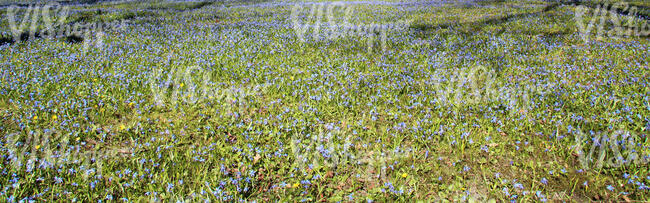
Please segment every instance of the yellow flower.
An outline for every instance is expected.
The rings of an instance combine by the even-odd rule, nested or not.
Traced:
[[[295,188],[297,188],[299,185],[299,183],[294,183],[293,186]]]
[[[402,178],[407,178],[408,176],[408,174],[407,173],[403,173],[402,176]]]
[[[39,117],[35,115],[34,117],[33,115],[33,120],[37,120],[38,118]]]
[[[127,105],[130,107],[131,107],[135,104],[132,102],[131,102]]]
[[[78,137],[74,140],[79,141],[80,139],[80,137]]]
[[[53,115],[52,118],[52,120],[58,120],[58,116],[57,115]]]
[[[184,83],[181,83],[180,86],[181,88],[184,87]]]
[[[36,150],[38,150],[42,147],[39,145],[37,145],[35,146]]]
[[[124,124],[120,124],[119,129],[120,130],[124,130],[126,128]]]

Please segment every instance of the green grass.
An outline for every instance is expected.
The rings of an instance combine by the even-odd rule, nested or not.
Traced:
[[[618,129],[632,133],[634,144],[608,142],[594,150],[609,159],[616,156],[649,155],[647,132],[650,122],[648,37],[580,35],[574,5],[531,1],[485,1],[476,3],[395,5],[399,1],[388,1],[377,4],[355,4],[351,24],[410,22],[406,30],[390,32],[384,51],[379,40],[361,36],[350,36],[329,40],[315,40],[309,31],[304,42],[299,41],[290,18],[294,2],[282,1],[173,2],[155,1],[134,3],[104,3],[69,7],[73,12],[66,24],[128,21],[125,28],[107,30],[100,41],[95,32],[74,44],[62,38],[10,42],[0,48],[0,125],[2,162],[0,188],[1,199],[69,200],[90,201],[126,198],[132,202],[184,200],[238,201],[402,201],[425,200],[608,201],[647,200],[649,193],[638,184],[650,184],[647,161],[621,166],[583,167],[578,149],[587,154],[595,143],[589,141],[599,133],[612,136]],[[16,156],[25,164],[32,156],[55,164],[30,170],[11,161]],[[12,38],[4,12],[0,28],[4,40]],[[468,78],[467,74],[478,69],[483,73]],[[630,5],[647,6],[643,1],[631,1]],[[61,156],[49,159],[49,151]],[[312,5],[303,5],[305,15]],[[614,25],[607,21],[605,31]]]

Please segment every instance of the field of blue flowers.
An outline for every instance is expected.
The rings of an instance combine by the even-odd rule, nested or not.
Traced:
[[[100,1],[0,4],[0,202],[63,201],[101,202],[236,201],[328,202],[445,201],[641,201],[650,199],[650,85],[650,3],[640,0],[586,1],[494,0],[271,1],[262,0],[194,1]]]

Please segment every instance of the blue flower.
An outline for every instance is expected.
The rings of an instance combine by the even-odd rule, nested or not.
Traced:
[[[171,183],[167,183],[167,187],[166,188],[167,192],[171,192],[173,190],[174,186],[175,185]]]

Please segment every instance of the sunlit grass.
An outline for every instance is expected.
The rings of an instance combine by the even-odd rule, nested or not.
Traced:
[[[635,144],[621,151],[626,158],[633,152],[648,157],[647,129],[650,125],[648,37],[581,36],[575,17],[576,6],[535,1],[469,1],[441,4],[393,1],[355,2],[352,24],[393,23],[402,19],[410,23],[406,30],[389,33],[384,51],[378,39],[369,50],[367,36],[349,36],[328,40],[306,33],[304,42],[299,41],[290,18],[294,2],[284,1],[160,2],[104,3],[73,7],[68,23],[128,21],[121,29],[108,30],[100,40],[94,32],[75,44],[61,38],[8,42],[0,48],[0,129],[2,133],[0,195],[5,200],[94,200],[164,201],[177,200],[338,201],[487,200],[548,201],[568,200],[585,201],[647,200],[650,174],[646,163],[583,169],[576,147],[583,142],[586,154],[594,142],[579,140],[585,133],[590,141],[600,133],[610,135],[621,129],[635,135]],[[44,161],[49,149],[68,161],[29,170],[26,165],[16,166],[11,160],[21,154],[25,164],[31,154]],[[476,68],[483,68],[493,75],[463,84],[457,81]],[[485,95],[477,100],[455,97],[455,93],[468,94],[474,81]],[[3,12],[2,36],[13,39]],[[48,134],[51,142],[31,142]],[[605,149],[607,159],[616,155]],[[312,5],[306,4],[303,12],[308,13]],[[630,4],[644,6],[641,0]]]

